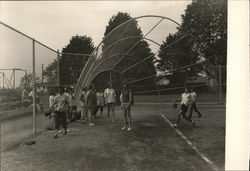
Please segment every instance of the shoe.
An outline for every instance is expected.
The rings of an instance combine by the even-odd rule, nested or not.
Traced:
[[[66,135],[68,131],[66,131],[62,134],[65,135]]]
[[[131,131],[133,129],[129,127],[127,130],[127,131]]]
[[[60,131],[59,129],[58,133],[62,133],[61,129]]]
[[[93,123],[89,123],[89,126],[94,126],[96,124]]]
[[[179,126],[176,124],[175,123],[173,127],[176,128]]]
[[[84,120],[81,121],[82,123],[86,123],[86,121]]]
[[[54,139],[58,138],[58,136],[56,133],[53,138],[56,138]]]
[[[120,129],[125,130],[126,128],[126,126],[124,126]]]

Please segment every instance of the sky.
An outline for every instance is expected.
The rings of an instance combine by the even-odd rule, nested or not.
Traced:
[[[180,23],[181,23],[181,16],[184,12],[188,4],[190,4],[192,0],[188,0],[184,1],[34,1],[36,2],[28,1],[15,2],[13,1],[0,1],[0,13],[1,21],[9,25],[35,39],[56,50],[60,50],[68,44],[71,37],[77,35],[86,35],[92,37],[95,47],[99,44],[103,38],[104,32],[110,18],[119,12],[128,12],[132,17],[136,17],[146,15],[158,15],[168,17]],[[28,70],[28,72],[32,72],[32,41],[0,25],[1,33],[1,49],[0,68],[20,68]],[[36,51],[36,72],[39,77],[41,74],[41,65],[44,64],[44,68],[56,58],[56,53],[53,52],[35,43]],[[164,20],[155,30],[146,37],[149,38],[161,44],[169,33],[175,33],[177,25],[171,22]],[[154,26],[159,20],[159,18],[143,18],[137,21],[144,34]],[[151,49],[155,52],[157,52],[159,47],[151,43],[150,42]],[[17,72],[17,80],[20,80],[20,77],[23,76],[24,72]],[[5,74],[10,76],[10,72]]]

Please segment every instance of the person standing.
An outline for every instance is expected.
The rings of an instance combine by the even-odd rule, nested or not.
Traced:
[[[88,112],[88,120],[89,126],[94,126],[95,124],[91,121],[95,118],[94,117],[96,111],[97,103],[97,99],[95,91],[94,93],[94,88],[93,84],[89,86],[89,89],[86,96],[86,101]]]
[[[109,84],[109,86],[106,90],[105,88],[104,94],[105,102],[107,106],[107,121],[111,120],[110,119],[110,109],[112,112],[112,123],[114,120],[115,115],[114,108],[116,100],[116,95],[115,91],[112,87],[112,84]]]
[[[83,88],[81,94],[80,98],[79,103],[81,114],[81,119],[82,123],[86,123],[87,119],[88,119],[87,112],[87,105],[86,103],[87,99],[86,101],[87,88]]]
[[[179,101],[181,102],[181,108],[178,114],[178,116],[176,124],[174,124],[174,127],[177,127],[179,125],[181,116],[183,116],[183,118],[190,122],[194,125],[195,125],[195,122],[193,120],[186,116],[186,112],[187,112],[191,97],[190,92],[189,94],[189,90],[190,89],[186,88],[184,90],[184,94],[183,92],[180,99],[175,99],[174,102],[175,103]]]
[[[55,101],[55,92],[53,91],[51,91],[49,95],[49,105],[51,114],[49,118],[49,126],[46,128],[49,130],[54,130],[55,128],[55,112],[54,108],[52,108]]]
[[[120,97],[121,105],[123,112],[125,120],[125,123],[123,127],[122,126],[122,130],[125,130],[127,128],[128,131],[132,130],[131,129],[131,109],[132,97],[132,93],[130,89],[128,88],[128,84],[124,83],[122,89],[122,91]]]
[[[97,113],[100,108],[100,114],[102,117],[103,110],[105,103],[104,94],[102,90],[100,89],[99,88],[96,94],[97,98]]]
[[[65,89],[61,88],[59,89],[59,93],[55,98],[54,104],[52,105],[55,109],[55,126],[56,132],[54,136],[54,138],[57,138],[58,136],[58,132],[60,128],[60,123],[62,123],[64,130],[64,135],[67,134],[67,118],[66,114],[68,110],[68,99],[66,95],[64,94],[64,90]]]
[[[64,88],[64,94],[67,98],[68,102],[70,99],[69,89],[68,88]],[[67,121],[66,119],[68,125],[69,122],[70,124],[69,114],[69,110],[70,106],[68,104],[68,109],[66,113],[66,117]]]
[[[197,96],[196,92],[192,89],[190,90],[191,100],[191,104],[189,116],[190,120],[192,117],[193,110],[197,113],[199,118],[203,116],[202,115],[199,111],[196,106],[196,96]]]

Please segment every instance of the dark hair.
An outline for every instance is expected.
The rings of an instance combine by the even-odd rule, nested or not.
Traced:
[[[64,89],[65,88],[59,88],[59,94],[61,94],[65,92]]]

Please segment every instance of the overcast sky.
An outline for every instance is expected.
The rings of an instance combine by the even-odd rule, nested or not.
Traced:
[[[93,40],[96,47],[102,39],[109,19],[119,11],[124,12],[128,12],[132,17],[136,17],[144,15],[158,15],[168,17],[181,23],[181,16],[186,8],[191,2],[191,0],[183,1],[176,1],[77,1],[73,2],[67,1],[57,1],[15,2],[1,1],[0,4],[1,9],[0,12],[1,21],[15,28],[56,50],[60,50],[66,45],[67,45],[71,37],[77,35],[77,34],[90,36]],[[30,73],[32,70],[32,46],[31,41],[1,26],[1,51],[0,68],[20,68],[27,69]],[[168,21],[163,21],[148,37],[161,44],[168,34],[176,32],[176,25]],[[56,55],[43,47],[36,45],[36,68],[38,75],[41,74],[41,64],[45,64],[45,67],[56,58]],[[144,33],[148,31],[155,23],[159,21],[159,18],[139,19],[139,25]],[[151,44],[151,49],[157,53],[158,47]],[[21,73],[16,75],[19,77],[23,74]]]

